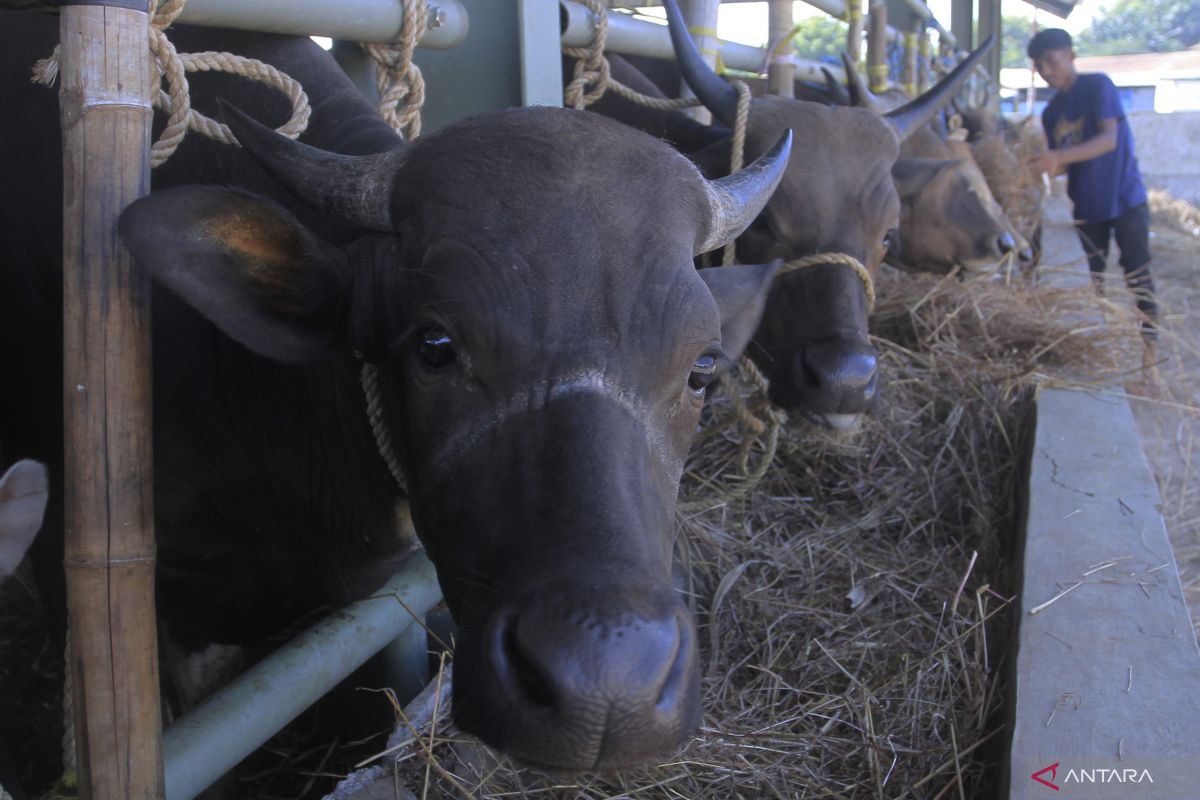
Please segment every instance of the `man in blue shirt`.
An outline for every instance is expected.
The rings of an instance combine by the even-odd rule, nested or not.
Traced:
[[[1053,175],[1067,170],[1068,194],[1073,203],[1075,224],[1097,286],[1101,286],[1110,239],[1115,236],[1127,284],[1137,297],[1137,305],[1143,316],[1142,329],[1144,340],[1152,353],[1158,309],[1150,274],[1149,221],[1146,192],[1138,168],[1131,131],[1114,84],[1106,74],[1076,73],[1071,36],[1062,29],[1045,29],[1031,39],[1027,51],[1041,77],[1056,93],[1043,111],[1042,119],[1050,150],[1032,160],[1035,168]]]

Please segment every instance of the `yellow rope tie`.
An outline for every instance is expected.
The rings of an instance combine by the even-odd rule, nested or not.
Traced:
[[[421,132],[421,111],[425,98],[425,84],[419,67],[412,62],[412,55],[421,35],[428,27],[428,12],[425,0],[403,0],[403,23],[397,41],[385,44],[362,44],[363,49],[376,61],[376,82],[380,97],[378,106],[381,114],[391,127],[407,140],[415,139]]]
[[[889,82],[888,79],[888,68],[887,64],[868,65],[867,70],[869,81],[869,87],[873,93],[878,94],[887,90]]]
[[[859,260],[848,254],[835,252],[825,252],[803,257],[786,262],[776,273],[776,278],[798,270],[825,264],[838,264],[847,266],[853,269],[863,284],[867,300],[868,313],[873,309],[876,301],[876,294],[872,277],[869,271]]]

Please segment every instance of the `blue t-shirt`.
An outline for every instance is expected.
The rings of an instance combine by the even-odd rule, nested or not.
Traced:
[[[1080,74],[1068,91],[1057,93],[1044,109],[1042,119],[1050,147],[1055,149],[1076,145],[1089,139],[1099,133],[1099,122],[1104,119],[1118,120],[1117,145],[1114,150],[1093,159],[1067,165],[1068,193],[1074,205],[1074,218],[1088,223],[1115,219],[1130,209],[1146,202],[1146,193],[1136,160],[1132,135],[1115,86],[1106,74]]]

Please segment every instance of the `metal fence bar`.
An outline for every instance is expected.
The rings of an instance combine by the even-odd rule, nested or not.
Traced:
[[[314,35],[354,41],[378,43],[395,41],[400,33],[403,21],[403,6],[398,0],[252,0],[188,0],[177,20],[182,23],[296,35]],[[433,49],[449,49],[457,46],[465,39],[469,26],[467,11],[459,0],[428,0],[429,26],[418,42],[418,47]]]
[[[374,596],[338,610],[253,667],[170,726],[162,735],[167,800],[190,800],[216,780],[414,623],[409,611],[421,617],[441,599],[433,564],[419,552]]]
[[[607,14],[608,23],[606,49],[616,53],[664,59],[674,59],[674,53],[666,26],[625,14],[611,12]],[[559,0],[565,15],[561,43],[569,46],[582,47],[590,43],[594,34],[594,26],[589,10],[584,6],[571,0]],[[756,73],[762,69],[768,54],[766,49],[733,42],[722,42],[719,49],[722,62],[726,67]],[[840,79],[845,80],[842,68],[812,60],[794,57],[797,79],[825,83],[821,67],[828,69]]]

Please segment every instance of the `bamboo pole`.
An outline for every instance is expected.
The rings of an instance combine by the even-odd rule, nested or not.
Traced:
[[[794,99],[795,64],[791,56],[793,49],[790,35],[794,26],[794,17],[793,0],[771,0],[769,7],[769,26],[768,41],[773,48],[768,67],[768,91],[773,94]]]
[[[685,0],[681,5],[681,10],[690,32],[704,61],[719,71],[718,59],[720,43],[717,33],[718,16],[720,0]],[[696,120],[706,124],[711,124],[712,118],[711,113],[704,106],[688,110]],[[681,96],[686,97],[695,96],[684,80],[681,87]]]
[[[913,31],[906,31],[903,36],[903,57],[902,88],[909,97],[914,97],[916,93],[917,49],[917,33]]]
[[[918,35],[918,62],[917,85],[917,94],[923,94],[932,84],[930,73],[931,69],[931,48],[930,35],[928,31],[921,31]]]
[[[862,4],[862,0],[847,0],[846,9],[846,16],[848,25],[847,42],[847,52],[855,66],[861,68],[862,60],[862,48],[864,28],[864,20]]]
[[[887,52],[887,8],[884,0],[870,0],[869,7],[868,34],[868,70],[869,88],[874,93],[880,93],[888,89]]]
[[[148,191],[151,108],[147,0],[110,0],[111,5],[79,4],[62,7],[60,108],[64,151],[64,206],[63,210],[66,568],[77,758],[81,798],[96,800],[138,800],[162,797],[161,733],[154,598],[154,561],[150,413],[149,283],[117,239],[116,219],[125,205]]]

